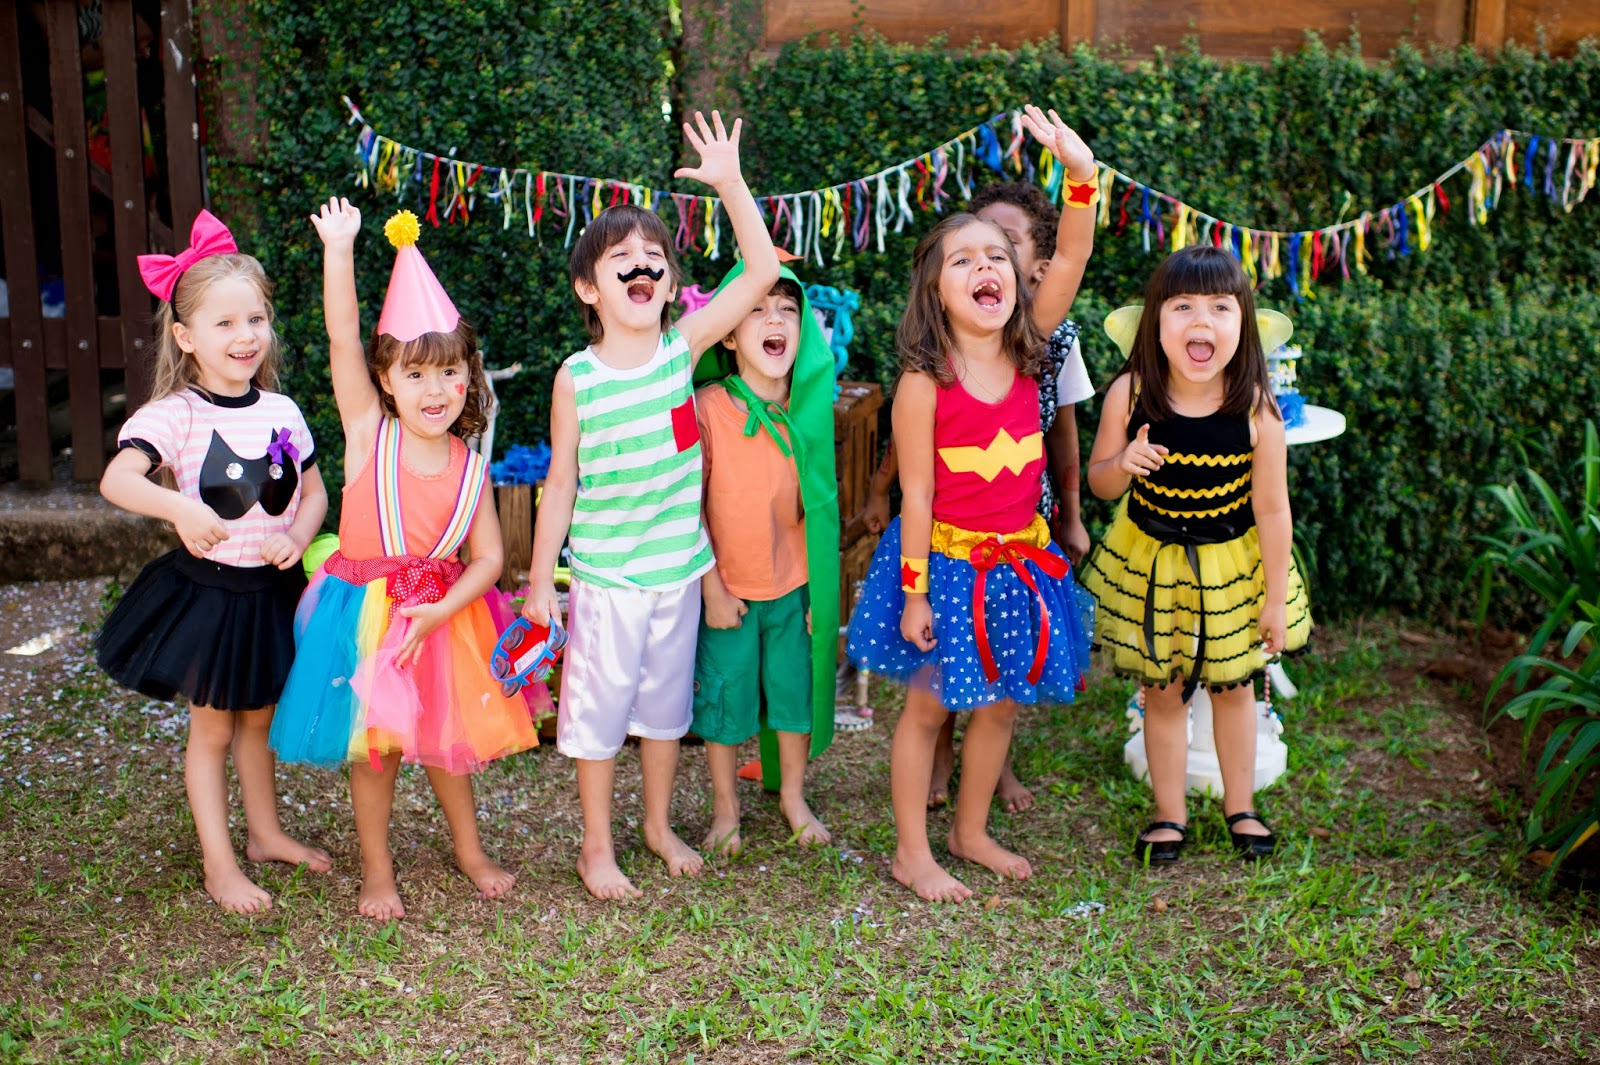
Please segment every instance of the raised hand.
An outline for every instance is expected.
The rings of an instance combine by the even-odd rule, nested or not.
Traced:
[[[738,149],[743,120],[735,119],[731,134],[726,131],[719,112],[714,109],[709,127],[702,112],[695,112],[694,118],[697,129],[688,122],[683,123],[683,130],[691,145],[700,156],[700,165],[696,167],[682,167],[675,171],[675,176],[699,181],[718,190],[742,182]]]
[[[309,217],[325,245],[330,247],[341,246],[352,246],[360,230],[361,212],[346,199],[335,197],[319,207],[318,211]]]
[[[1074,181],[1088,181],[1096,174],[1094,153],[1076,132],[1064,122],[1053,108],[1046,113],[1032,103],[1023,108],[1022,122],[1027,131],[1061,163]]]
[[[1148,422],[1141,426],[1137,435],[1122,452],[1118,461],[1118,468],[1132,476],[1146,476],[1163,466],[1169,449],[1163,446],[1151,444],[1148,439],[1150,426]]]

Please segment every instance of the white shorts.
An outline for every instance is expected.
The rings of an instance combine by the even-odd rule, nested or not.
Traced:
[[[602,587],[574,578],[570,587],[568,617],[569,642],[565,650],[557,722],[557,750],[574,759],[603,760],[614,758],[628,736],[675,741],[688,731],[692,722],[693,674],[699,624],[701,596],[699,580],[665,591]]]

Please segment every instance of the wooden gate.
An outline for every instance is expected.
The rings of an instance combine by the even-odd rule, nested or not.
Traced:
[[[149,394],[153,299],[140,281],[135,256],[152,250],[172,253],[175,232],[186,237],[203,197],[190,0],[41,0],[0,5],[0,240],[9,316],[0,316],[0,367],[12,370],[14,456],[0,457],[0,477],[38,485],[51,481],[57,442],[70,442],[73,478],[97,479],[106,463],[108,432]]]

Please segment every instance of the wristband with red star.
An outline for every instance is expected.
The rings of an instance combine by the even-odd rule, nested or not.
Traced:
[[[1069,177],[1064,178],[1062,189],[1062,201],[1065,206],[1076,208],[1089,208],[1098,200],[1100,188],[1097,174],[1096,178],[1083,182],[1075,181]]]
[[[928,558],[917,559],[901,556],[901,573],[902,590],[906,592],[926,594],[928,590]]]

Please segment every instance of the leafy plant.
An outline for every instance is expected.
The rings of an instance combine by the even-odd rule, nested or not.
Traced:
[[[1524,749],[1533,741],[1546,714],[1562,716],[1549,733],[1534,771],[1535,797],[1525,834],[1531,845],[1556,847],[1552,870],[1600,825],[1600,796],[1594,785],[1600,778],[1600,647],[1595,644],[1595,627],[1600,624],[1600,571],[1595,547],[1600,539],[1600,441],[1593,420],[1585,424],[1581,491],[1575,513],[1569,512],[1555,488],[1531,468],[1524,473],[1541,507],[1536,507],[1516,484],[1496,485],[1488,490],[1505,512],[1506,522],[1495,536],[1481,538],[1488,546],[1473,567],[1480,572],[1480,619],[1485,612],[1493,575],[1501,573],[1538,595],[1547,607],[1545,618],[1534,633],[1527,652],[1512,659],[1501,669],[1488,693],[1487,706],[1508,683],[1518,692],[1495,713],[1523,722]],[[1555,633],[1565,626],[1559,661],[1544,656],[1544,650]],[[1534,671],[1544,678],[1537,686],[1523,691]],[[1566,661],[1581,651],[1585,657],[1575,668]]]
[[[1549,868],[1556,870],[1571,851],[1600,829],[1600,792],[1595,786],[1600,777],[1600,648],[1593,648],[1576,668],[1530,653],[1511,660],[1490,689],[1490,699],[1511,676],[1537,669],[1548,675],[1539,686],[1515,695],[1498,713],[1523,722],[1524,744],[1531,740],[1545,714],[1567,714],[1552,729],[1534,771],[1535,797],[1526,830],[1526,839],[1533,846],[1557,848]],[[1562,658],[1570,657],[1584,641],[1592,644],[1592,630],[1600,621],[1600,604],[1580,600],[1576,605],[1583,618],[1572,625],[1562,646]],[[1592,519],[1599,530],[1600,519]]]
[[[1593,420],[1585,423],[1584,450],[1579,462],[1583,475],[1577,513],[1571,515],[1557,492],[1540,473],[1530,468],[1523,472],[1548,520],[1542,520],[1538,509],[1518,484],[1492,485],[1488,490],[1504,511],[1506,521],[1495,534],[1477,538],[1487,546],[1471,568],[1479,577],[1478,623],[1486,618],[1495,575],[1503,573],[1537,595],[1547,609],[1530,642],[1530,652],[1537,653],[1568,623],[1579,603],[1600,603],[1600,566],[1597,562],[1597,533],[1600,529],[1600,443]],[[1582,622],[1572,628],[1584,646],[1593,646],[1594,640]],[[1527,676],[1526,668],[1516,672],[1519,686]]]

